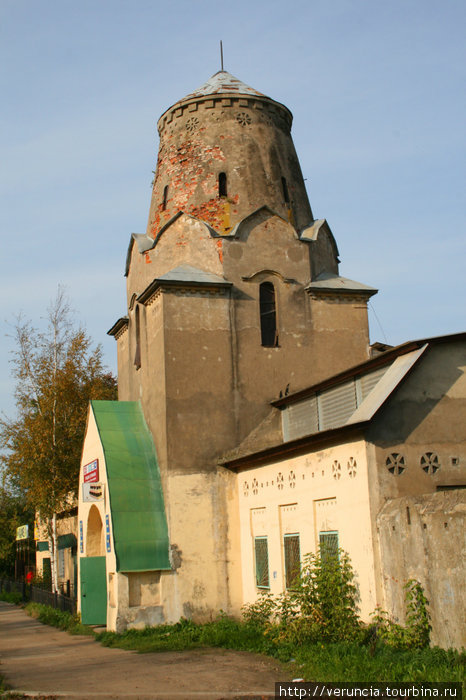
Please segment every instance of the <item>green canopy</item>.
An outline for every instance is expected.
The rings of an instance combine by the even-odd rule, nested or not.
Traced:
[[[139,402],[99,401],[94,400],[91,405],[98,429],[105,457],[114,542],[118,571],[128,572],[170,569],[168,530],[158,462],[151,434],[146,424]]]

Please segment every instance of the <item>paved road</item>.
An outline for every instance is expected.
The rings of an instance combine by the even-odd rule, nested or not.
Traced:
[[[170,700],[218,700],[225,698],[273,697],[274,683],[287,678],[274,661],[252,654],[218,649],[141,654],[135,652],[102,647],[91,638],[75,636],[45,625],[27,616],[21,608],[0,601],[0,671],[11,688],[30,697],[65,697],[85,700],[119,698]]]

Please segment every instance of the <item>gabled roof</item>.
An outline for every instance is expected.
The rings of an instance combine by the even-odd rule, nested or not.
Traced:
[[[247,438],[236,452],[224,456],[220,463],[231,468],[245,467],[266,462],[274,458],[282,458],[340,440],[347,439],[362,432],[430,347],[439,344],[458,341],[466,341],[466,332],[451,335],[434,337],[402,344],[373,359],[359,365],[304,390],[278,399],[271,404],[285,410],[297,407],[301,413],[294,419],[292,415],[284,423],[284,442],[264,447],[259,443],[252,444]],[[329,418],[322,428],[319,417],[326,413]],[[297,419],[292,429],[290,422]],[[364,385],[355,386],[362,380]],[[354,397],[348,402],[348,396]]]
[[[168,530],[158,462],[151,434],[145,422],[139,402],[123,401],[91,401],[91,409],[94,415],[105,457],[115,550],[118,571],[145,571],[170,569]]]

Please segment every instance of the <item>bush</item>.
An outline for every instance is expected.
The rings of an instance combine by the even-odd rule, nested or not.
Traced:
[[[21,593],[15,591],[11,592],[2,591],[0,594],[0,600],[5,602],[12,603],[18,605],[22,602],[23,598]]]
[[[275,637],[284,643],[300,644],[318,641],[344,641],[362,637],[362,627],[358,615],[358,592],[354,580],[354,572],[346,552],[340,549],[338,553],[320,552],[305,555],[302,568],[294,583],[294,589],[280,595],[263,594],[253,603],[243,607],[243,618],[246,623],[257,627],[270,637]]]
[[[423,649],[429,646],[431,626],[427,600],[420,582],[410,578],[404,585],[405,594],[406,622],[404,627],[394,622],[389,616],[387,612],[378,607],[372,616],[376,635],[389,645],[399,649]]]

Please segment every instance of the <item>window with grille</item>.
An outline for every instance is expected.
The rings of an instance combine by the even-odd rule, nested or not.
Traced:
[[[339,543],[338,535],[338,531],[329,531],[325,532],[319,532],[319,538],[320,554],[322,562],[324,563],[338,557]]]
[[[65,550],[63,549],[59,549],[58,552],[58,575],[60,579],[64,579],[65,577]]]
[[[276,302],[274,285],[270,282],[263,282],[260,286],[259,290],[260,298],[261,343],[264,347],[278,347],[278,338],[276,316]]]
[[[256,586],[259,588],[269,588],[269,574],[268,551],[268,544],[267,537],[254,537],[255,559],[255,566]]]
[[[299,534],[286,534],[284,537],[284,554],[285,576],[286,588],[291,589],[295,586],[300,573],[300,539]]]

